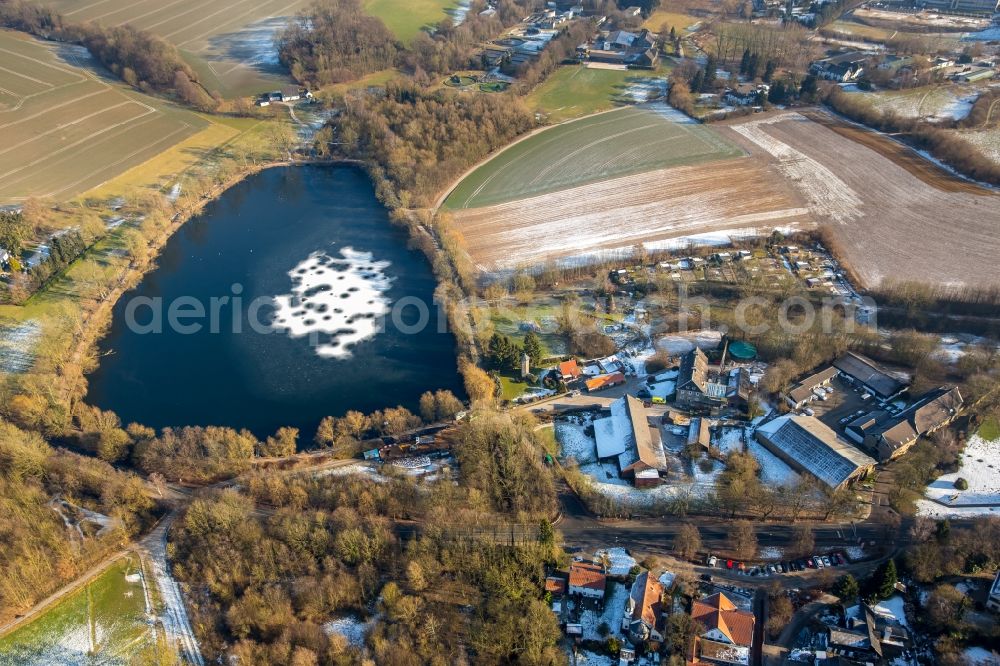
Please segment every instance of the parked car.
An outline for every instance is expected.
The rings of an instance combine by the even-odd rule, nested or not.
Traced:
[[[716,556],[712,555],[711,555],[707,558],[706,562],[707,566],[711,567],[715,567],[716,566],[718,561]]]
[[[832,566],[830,558],[827,556],[823,556],[822,558],[823,566],[828,567]]]
[[[814,556],[813,559],[817,569],[821,569],[825,566],[820,556]]]
[[[806,416],[812,416],[816,413],[810,408],[805,408],[804,407],[803,412]]]
[[[726,561],[726,565],[727,569],[731,570],[733,569],[734,561],[730,559]]]
[[[807,558],[806,563],[807,567],[811,568],[815,568],[815,564],[813,559],[811,558]]]
[[[711,575],[706,573],[707,574],[703,574],[699,577],[704,581],[707,582],[711,582],[713,579]]]
[[[842,554],[838,553],[834,553],[834,557],[836,560],[837,565],[846,565],[847,563],[845,558]]]

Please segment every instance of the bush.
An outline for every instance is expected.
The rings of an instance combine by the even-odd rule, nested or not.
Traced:
[[[954,483],[955,488],[961,491],[967,490],[969,487],[968,481],[966,479],[959,477]]]

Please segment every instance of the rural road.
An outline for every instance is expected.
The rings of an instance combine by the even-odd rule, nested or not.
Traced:
[[[159,616],[168,643],[176,647],[186,662],[198,666],[204,666],[204,662],[190,623],[180,588],[169,572],[166,551],[169,529],[176,516],[176,509],[162,519],[156,527],[139,542],[139,549],[148,564],[158,591],[162,606]]]

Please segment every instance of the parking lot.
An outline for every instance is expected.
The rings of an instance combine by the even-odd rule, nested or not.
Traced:
[[[707,566],[721,569],[738,574],[753,577],[767,577],[780,574],[791,573],[809,570],[821,570],[846,566],[851,563],[846,553],[841,550],[836,550],[826,554],[820,554],[794,559],[756,564],[748,564],[739,560],[718,558],[714,556],[709,556],[706,561]],[[702,574],[702,580],[711,580],[711,574]]]
[[[824,393],[824,397],[811,401],[806,408],[812,410],[818,419],[835,431],[841,432],[846,424],[850,420],[878,406],[873,398],[863,399],[864,391],[856,388],[841,377],[837,377],[832,380]]]

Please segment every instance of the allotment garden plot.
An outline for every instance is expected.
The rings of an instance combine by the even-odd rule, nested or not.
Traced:
[[[0,31],[0,135],[5,139],[0,145],[0,201],[19,200],[30,196],[67,198],[94,187],[167,149],[208,126],[208,122],[195,114],[102,79],[87,51],[83,48],[43,42],[15,32]]]
[[[108,27],[127,24],[156,34],[175,45],[195,68],[209,89],[217,89],[225,96],[254,93],[287,79],[278,65],[273,40],[276,31],[285,26],[286,19],[308,5],[308,0],[219,0],[212,2],[196,0],[52,0],[43,2],[72,22],[91,21]]]
[[[550,128],[515,144],[475,170],[460,183],[446,200],[445,205],[452,209],[469,209],[513,201],[625,175],[641,173],[666,167],[697,164],[743,155],[742,151],[710,128],[684,119],[663,104],[619,109]]]

